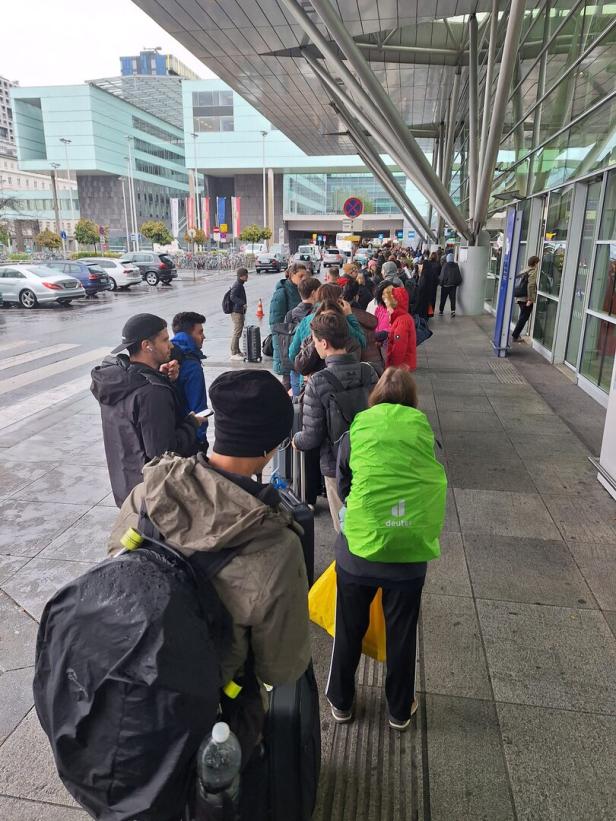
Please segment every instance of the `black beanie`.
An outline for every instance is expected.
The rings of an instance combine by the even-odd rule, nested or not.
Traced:
[[[255,369],[227,371],[214,380],[209,389],[211,404],[215,414],[215,438],[214,451],[221,455],[237,457],[252,457],[263,456],[275,448],[291,433],[294,413],[291,400],[281,383],[268,371]]]

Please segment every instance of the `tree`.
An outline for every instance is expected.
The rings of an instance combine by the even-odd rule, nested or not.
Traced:
[[[0,244],[6,246],[10,246],[10,235],[9,231],[8,226],[0,224]]]
[[[60,236],[56,233],[48,229],[45,229],[36,236],[35,241],[38,246],[54,250],[62,246],[62,241]]]
[[[99,227],[94,221],[83,218],[76,223],[74,234],[78,243],[87,245],[91,245],[95,247],[100,238]]]
[[[245,227],[239,235],[239,240],[243,242],[253,243],[257,243],[265,239],[270,239],[272,235],[271,229],[267,227],[260,227],[254,224]]]
[[[190,234],[187,231],[184,235],[184,241],[187,243],[193,243],[193,242],[197,245],[203,245],[207,240],[206,234],[202,229],[196,228],[194,231],[194,238],[191,238]]]
[[[22,203],[16,197],[12,196],[0,196],[0,217],[7,212],[13,212],[20,211]]]
[[[143,223],[140,229],[141,234],[155,243],[163,245],[169,244],[173,241],[173,237],[163,221],[148,221]]]

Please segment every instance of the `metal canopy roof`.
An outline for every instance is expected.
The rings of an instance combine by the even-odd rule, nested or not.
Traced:
[[[276,0],[132,0],[307,153],[312,155],[356,153],[346,134],[346,126],[332,109],[319,81],[302,56],[302,50],[314,57],[320,56],[297,24]],[[467,65],[467,16],[477,12],[480,29],[480,43],[484,52],[487,42],[481,39],[483,21],[487,21],[492,4],[491,0],[333,0],[332,4],[347,30],[361,46],[363,52],[384,88],[408,124],[428,129],[443,120],[456,65]],[[327,39],[329,35],[308,0],[298,0],[298,4],[305,10]],[[543,0],[527,0],[526,14],[538,19]],[[571,7],[575,0],[555,0],[559,8]],[[528,42],[529,57],[540,48],[540,44]],[[508,2],[501,0],[501,19],[508,14]],[[328,68],[335,74],[335,65]]]
[[[135,106],[181,129],[183,129],[182,78],[175,76],[145,75],[130,75],[90,80],[90,84],[121,98]]]

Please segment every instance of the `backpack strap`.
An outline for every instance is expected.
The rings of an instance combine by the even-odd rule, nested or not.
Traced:
[[[340,381],[328,368],[324,368],[321,372],[329,383],[332,388],[337,392],[344,392],[345,388]]]

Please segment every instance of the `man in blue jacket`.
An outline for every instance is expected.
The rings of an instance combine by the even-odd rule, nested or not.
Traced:
[[[180,312],[173,318],[172,327],[174,335],[171,341],[174,347],[173,356],[179,362],[180,368],[176,385],[186,414],[200,412],[208,408],[205,380],[202,363],[205,358],[202,349],[205,337],[204,332],[205,317],[197,312]],[[200,442],[206,442],[207,423],[197,430],[197,436]]]

